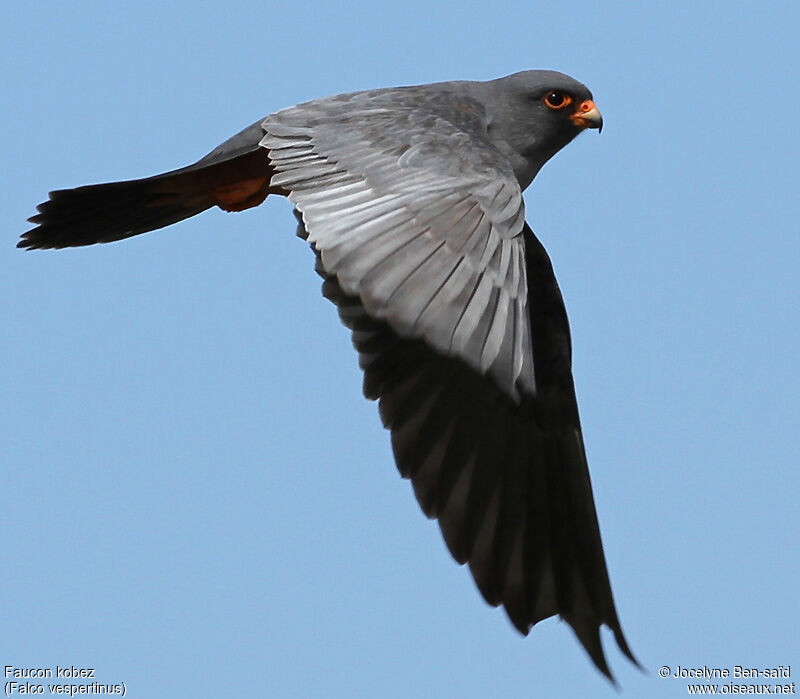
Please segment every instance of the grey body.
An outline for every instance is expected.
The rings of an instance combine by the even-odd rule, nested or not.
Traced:
[[[467,564],[487,602],[504,606],[514,626],[524,634],[540,619],[560,614],[572,627],[597,666],[610,677],[600,641],[599,626],[610,626],[622,651],[633,661],[614,608],[589,480],[571,374],[571,348],[566,314],[548,256],[525,222],[522,192],[547,160],[585,128],[601,125],[589,89],[565,75],[548,71],[528,71],[490,82],[457,82],[354,93],[317,100],[276,112],[235,135],[193,166],[150,178],[53,192],[31,220],[39,225],[22,237],[20,248],[64,247],[117,240],[173,223],[216,205],[231,211],[257,205],[269,194],[287,195],[298,211],[299,233],[314,249],[325,295],[336,304],[343,321],[351,330],[365,376],[364,395],[378,401],[401,474],[411,479],[423,512],[438,519],[453,558]]]

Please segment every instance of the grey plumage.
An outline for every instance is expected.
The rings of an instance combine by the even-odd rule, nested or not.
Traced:
[[[296,206],[300,234],[314,249],[324,292],[352,332],[364,376],[364,395],[379,402],[380,416],[388,429],[400,474],[410,479],[425,515],[438,518],[448,549],[459,563],[466,563],[487,603],[504,606],[514,626],[524,634],[539,620],[558,614],[570,624],[599,669],[610,677],[599,636],[600,625],[610,626],[621,649],[634,663],[615,610],[595,512],[572,381],[569,329],[563,303],[547,254],[525,221],[522,192],[546,161],[584,128],[602,125],[588,88],[566,76],[548,71],[529,71],[486,83],[457,82],[354,93],[314,101],[276,112],[234,136],[192,166],[151,178],[53,192],[31,220],[38,225],[22,237],[20,248],[55,248],[116,240],[164,226],[214,206],[236,211],[259,204],[269,193],[287,196]]]
[[[521,232],[524,219],[523,200],[512,168],[486,137],[486,109],[455,87],[436,86],[428,99],[407,100],[403,89],[336,97],[281,111],[264,120],[261,145],[269,150],[275,173],[271,182],[290,191],[289,198],[301,212],[312,244],[321,253],[323,265],[348,294],[359,297],[371,316],[385,320],[403,337],[421,337],[440,352],[460,357],[477,371],[491,374],[512,397],[519,399],[517,384],[532,394],[535,390],[531,344],[527,318],[527,293]],[[459,118],[454,130],[452,111]]]

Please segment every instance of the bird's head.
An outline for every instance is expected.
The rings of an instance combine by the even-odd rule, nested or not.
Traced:
[[[527,187],[546,161],[584,130],[588,128],[602,130],[602,117],[594,102],[592,94],[586,86],[567,75],[555,71],[533,70],[518,73],[483,84],[490,97],[485,103],[491,105],[488,112],[489,134],[493,142],[510,160],[522,188]]]

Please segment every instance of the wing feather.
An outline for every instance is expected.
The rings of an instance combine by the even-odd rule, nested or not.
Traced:
[[[459,116],[417,106],[383,108],[398,96],[368,94],[324,100],[280,112],[261,123],[275,173],[270,185],[284,187],[298,210],[299,232],[315,249],[324,295],[336,304],[344,324],[351,329],[364,377],[364,395],[377,400],[382,421],[390,431],[397,468],[411,483],[424,514],[438,519],[446,545],[458,563],[467,563],[481,595],[490,605],[502,605],[513,625],[524,635],[538,621],[557,614],[568,622],[598,668],[610,675],[598,633],[600,625],[610,626],[621,649],[632,659],[614,608],[584,454],[571,375],[569,331],[561,298],[547,255],[525,223],[520,189],[503,157],[489,158],[480,107]]]
[[[337,279],[347,293],[359,296],[370,314],[386,321],[401,337],[420,338],[438,351],[456,356],[481,373],[489,373],[512,400],[519,401],[521,393],[535,394],[531,338],[524,324],[518,330],[511,320],[527,307],[527,281],[520,265],[524,208],[520,188],[508,163],[501,157],[487,159],[486,150],[495,148],[488,139],[485,112],[476,101],[458,113],[427,105],[398,109],[392,90],[320,100],[276,113],[261,123],[266,134],[260,144],[268,149],[276,172],[270,186],[284,188],[302,215],[310,242],[320,251],[323,268]]]

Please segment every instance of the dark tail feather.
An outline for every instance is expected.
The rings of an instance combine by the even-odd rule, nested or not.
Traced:
[[[79,187],[75,189],[50,192],[50,199],[37,207],[39,213],[27,220],[38,225],[24,234],[16,247],[31,249],[64,248],[118,240],[166,226],[199,213],[211,207],[212,203],[206,196],[186,194],[163,194],[155,190],[149,179]]]
[[[115,241],[167,226],[195,215],[215,205],[229,211],[238,211],[260,204],[270,192],[279,192],[268,187],[272,171],[267,151],[257,144],[264,132],[257,123],[241,132],[196,163],[185,168],[142,179],[86,186],[51,192],[48,199],[37,207],[38,213],[28,220],[37,226],[23,234],[16,247],[28,249],[62,248]]]

